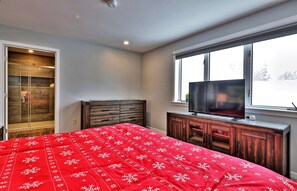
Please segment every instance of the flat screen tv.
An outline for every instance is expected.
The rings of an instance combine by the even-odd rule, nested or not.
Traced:
[[[210,114],[223,116],[232,117],[236,119],[241,119],[245,118],[245,82],[244,78],[239,80],[233,80],[213,81],[193,82],[189,83],[189,112]]]

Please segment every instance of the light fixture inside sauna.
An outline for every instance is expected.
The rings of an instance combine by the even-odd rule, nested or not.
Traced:
[[[27,51],[30,53],[34,53],[34,50],[30,49]]]

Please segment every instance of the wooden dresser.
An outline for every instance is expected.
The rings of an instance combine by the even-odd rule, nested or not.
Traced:
[[[180,140],[194,144],[241,158],[266,167],[283,175],[289,177],[289,157],[290,125],[277,123],[272,123],[257,121],[244,120],[232,121],[231,118],[199,114],[195,116],[187,112],[169,112],[167,115],[167,135]]]
[[[83,129],[102,126],[106,125],[110,125],[120,123],[131,123],[140,125],[146,127],[146,100],[105,100],[103,101],[82,101],[81,104],[81,129]]]

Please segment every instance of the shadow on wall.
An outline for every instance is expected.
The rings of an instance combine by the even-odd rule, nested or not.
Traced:
[[[146,112],[146,127],[151,127],[151,113],[150,112]]]
[[[60,132],[69,132],[73,131],[80,130],[81,118],[81,101],[76,101],[78,102],[74,102],[71,104],[67,105],[61,109],[60,118]]]

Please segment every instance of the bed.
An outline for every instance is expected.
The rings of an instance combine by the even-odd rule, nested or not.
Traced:
[[[285,191],[297,189],[296,183],[270,170],[247,161],[173,139],[137,125],[125,123],[115,125],[72,132],[25,138],[18,138],[0,142],[0,190],[37,190],[48,191],[53,190],[66,191],[70,190],[95,191],[115,190],[128,191],[161,191],[165,190],[178,191],[200,191],[222,191],[229,190],[248,191],[252,190]]]

